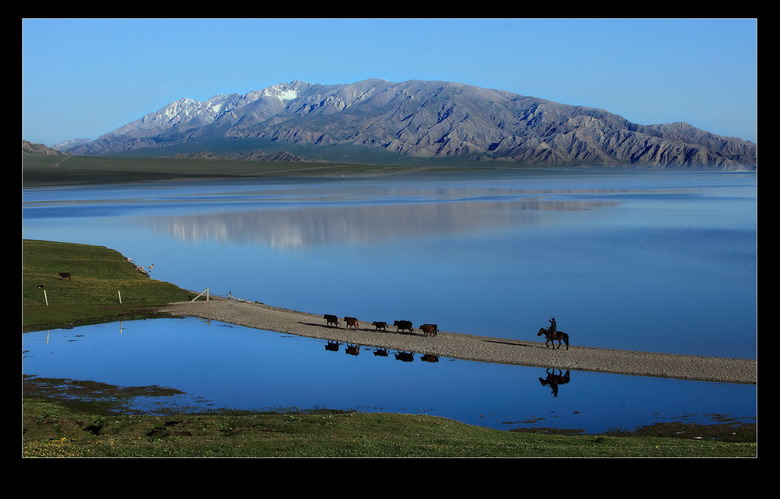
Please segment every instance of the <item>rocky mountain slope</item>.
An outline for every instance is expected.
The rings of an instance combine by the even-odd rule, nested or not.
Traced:
[[[215,96],[204,102],[184,98],[92,141],[74,141],[54,147],[75,155],[129,154],[166,155],[211,151],[215,146],[225,151],[246,153],[267,147],[306,157],[316,154],[321,159],[336,159],[345,149],[384,152],[414,158],[456,158],[474,160],[497,160],[534,165],[629,165],[663,167],[710,167],[728,169],[756,168],[756,145],[742,139],[719,136],[683,123],[639,125],[604,110],[562,104],[538,98],[451,82],[413,80],[397,83],[372,78],[352,84],[324,85],[294,81],[247,93]]]
[[[42,144],[30,142],[31,141],[22,140],[22,154],[32,154],[55,155],[66,155],[59,150],[52,148]]]

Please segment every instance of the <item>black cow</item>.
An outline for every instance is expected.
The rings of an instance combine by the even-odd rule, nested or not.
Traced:
[[[332,325],[330,324],[335,324],[337,327],[339,324],[337,316],[329,314],[325,314],[323,317],[326,321],[328,326]]]
[[[385,322],[373,322],[372,324],[375,328],[377,330],[382,330],[387,331],[387,323]]]
[[[396,320],[395,322],[394,320],[394,325],[397,329],[397,331],[406,330],[408,330],[410,333],[413,332],[413,325],[411,321],[403,320]]]

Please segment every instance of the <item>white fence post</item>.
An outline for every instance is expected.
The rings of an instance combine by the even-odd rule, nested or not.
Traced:
[[[121,291],[118,290],[118,293],[119,303],[122,304]]]
[[[206,301],[209,301],[209,293],[210,289],[208,288],[206,288],[206,289],[191,300],[192,303],[205,293],[206,295]]]

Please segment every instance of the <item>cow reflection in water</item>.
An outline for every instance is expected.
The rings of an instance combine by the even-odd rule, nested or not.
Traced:
[[[542,386],[550,386],[553,396],[557,397],[559,385],[565,384],[570,382],[570,372],[571,371],[567,370],[566,375],[562,374],[562,370],[558,370],[559,374],[555,374],[555,369],[553,369],[551,373],[549,367],[546,371],[547,375],[546,378],[538,378]]]
[[[399,352],[395,354],[395,356],[396,360],[400,360],[406,362],[411,362],[414,360],[413,353],[409,352]]]
[[[388,350],[383,348],[379,348],[372,353],[376,356],[380,356],[387,357],[389,354]]]
[[[339,349],[340,343],[336,341],[328,341],[326,345],[325,346],[325,350],[330,351],[338,351]]]
[[[359,355],[360,351],[360,347],[357,345],[348,345],[345,351],[347,354],[356,356]]]
[[[438,362],[439,360],[438,355],[426,354],[421,357],[422,362],[423,361],[430,362]]]

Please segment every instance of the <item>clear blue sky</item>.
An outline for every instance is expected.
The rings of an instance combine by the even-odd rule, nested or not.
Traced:
[[[350,83],[369,78],[402,81],[413,79],[453,81],[571,104],[605,109],[642,125],[682,121],[714,133],[756,141],[757,81],[757,20],[751,19],[247,19],[22,19],[22,139],[49,145],[72,138],[95,138],[185,96],[200,101],[220,93],[245,92],[296,79],[313,83]]]

